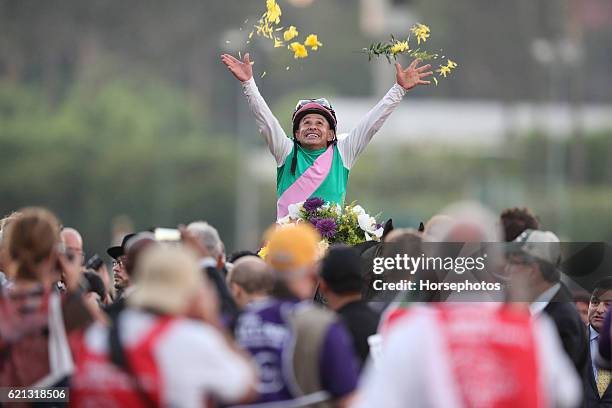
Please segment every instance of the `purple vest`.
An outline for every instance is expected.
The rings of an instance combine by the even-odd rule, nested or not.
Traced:
[[[260,377],[256,389],[260,396],[255,403],[289,400],[295,398],[299,393],[293,373],[292,353],[295,340],[287,316],[296,307],[301,307],[299,302],[287,300],[268,299],[264,301],[250,304],[240,316],[235,327],[236,341],[253,356],[260,370]]]

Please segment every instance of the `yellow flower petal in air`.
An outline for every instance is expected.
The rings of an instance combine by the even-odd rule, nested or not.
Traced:
[[[411,30],[415,35],[417,39],[419,45],[421,41],[426,42],[430,35],[430,28],[426,25],[419,23],[418,23],[412,27]]]
[[[445,78],[446,78],[448,73],[450,73],[451,69],[447,66],[440,66],[440,68],[435,71],[438,72]]]
[[[295,26],[290,26],[289,29],[286,30],[283,35],[285,41],[289,41],[294,38],[298,36],[298,31],[297,31]]]
[[[257,35],[266,38],[272,39],[273,29],[266,17],[262,20],[259,21],[259,25],[255,25]]]
[[[294,53],[294,57],[295,59],[300,58],[304,58],[308,56],[308,54],[307,50],[305,46],[298,42],[294,42],[289,45],[291,49]]]
[[[436,77],[433,77],[433,80],[435,84],[435,86],[438,86],[438,81]]]
[[[398,41],[391,47],[390,51],[394,54],[400,53],[409,50],[409,48],[408,41]]]
[[[448,58],[447,66],[452,69],[456,68],[458,65],[457,63],[449,59]]]
[[[280,17],[282,13],[282,12],[279,5],[277,4],[275,0],[267,0],[266,2],[267,10],[265,19],[270,23],[279,24],[280,22]]]
[[[268,23],[266,22],[262,22],[260,26],[255,26],[257,29],[257,35],[262,36],[265,38],[273,39],[272,34],[273,30],[272,26]]]
[[[317,51],[318,47],[323,45],[322,43],[318,41],[318,38],[316,34],[310,34],[306,39],[304,45],[307,46],[311,47],[311,49]]]
[[[279,39],[275,37],[274,40],[274,48],[276,48],[284,46],[284,42]]]
[[[258,256],[263,259],[265,260],[266,257],[268,252],[268,247],[267,245],[263,247],[262,247],[258,253]]]

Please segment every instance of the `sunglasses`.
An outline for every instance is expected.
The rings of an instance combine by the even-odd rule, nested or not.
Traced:
[[[116,266],[125,267],[126,263],[126,259],[115,259],[112,261],[112,265],[113,267]]]
[[[295,108],[295,111],[299,110],[299,109],[307,104],[312,103],[316,103],[332,111],[333,111],[332,105],[330,103],[327,99],[323,98],[319,98],[315,99],[309,99],[299,100]]]

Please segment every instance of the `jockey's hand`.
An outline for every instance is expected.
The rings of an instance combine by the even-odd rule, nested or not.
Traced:
[[[427,85],[431,83],[422,79],[433,74],[432,71],[423,72],[432,67],[428,64],[420,67],[416,67],[422,60],[417,58],[404,70],[399,63],[395,63],[396,73],[396,82],[406,90],[409,90],[418,85]]]
[[[222,62],[226,65],[229,70],[236,78],[242,82],[249,80],[253,77],[253,71],[251,63],[248,55],[250,54],[246,53],[243,58],[243,62],[230,55],[226,54],[221,55]]]

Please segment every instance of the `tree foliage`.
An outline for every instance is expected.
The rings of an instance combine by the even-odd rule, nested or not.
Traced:
[[[0,83],[0,160],[3,164],[3,174],[0,178],[1,214],[26,205],[45,205],[58,212],[66,223],[80,227],[92,238],[92,246],[103,247],[108,244],[110,219],[119,214],[129,215],[140,229],[158,225],[172,226],[198,218],[214,218],[220,228],[232,231],[231,218],[225,216],[233,207],[234,168],[233,141],[222,135],[212,136],[206,131],[205,120],[198,112],[197,106],[183,93],[159,82],[140,78],[121,78],[104,84],[80,83],[69,91],[61,104],[51,104],[42,90],[5,83]]]

